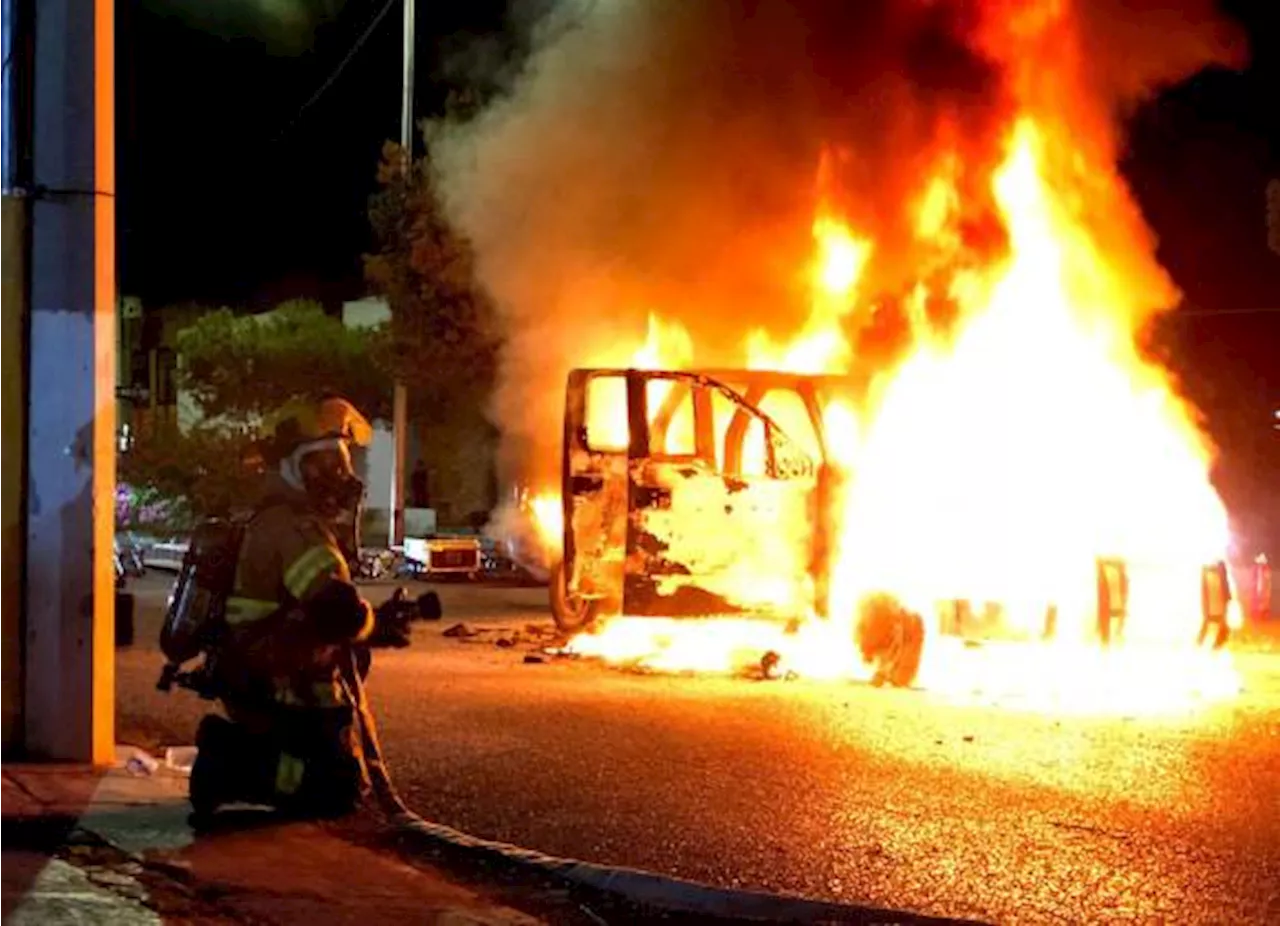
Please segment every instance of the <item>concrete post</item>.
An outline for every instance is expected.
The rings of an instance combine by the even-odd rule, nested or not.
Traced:
[[[114,234],[114,0],[39,0],[34,6],[32,185],[25,193],[30,203],[28,474],[26,497],[24,712],[25,751],[34,756],[105,763],[114,753],[114,573],[112,561],[115,471],[115,322],[116,296]]]
[[[26,451],[26,398],[27,254],[28,206],[24,188],[30,175],[29,147],[31,102],[30,69],[31,50],[26,38],[33,15],[31,0],[5,0],[0,23],[4,62],[1,141],[3,168],[3,229],[0,233],[0,275],[3,287],[0,308],[3,323],[0,345],[3,398],[3,452],[0,456],[3,467],[3,596],[0,600],[2,631],[3,746],[6,756],[21,748],[23,740],[23,677],[22,655],[25,624],[22,615],[24,581]]]
[[[27,401],[23,373],[23,347],[26,312],[27,289],[23,279],[23,259],[26,230],[23,202],[16,197],[0,195],[0,756],[14,753],[22,742],[22,576],[24,528],[23,523],[23,467],[27,428]]]

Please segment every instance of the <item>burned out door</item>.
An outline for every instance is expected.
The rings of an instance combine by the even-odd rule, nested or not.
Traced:
[[[629,420],[628,383],[626,371],[576,370],[569,375],[564,424],[562,479],[564,534],[563,581],[565,594],[576,609],[615,611],[620,607],[626,537],[627,491],[626,468],[631,435]]]
[[[622,607],[627,615],[686,616],[747,613],[787,618],[801,616],[814,606],[814,520],[815,462],[795,446],[775,421],[734,391],[709,377],[680,373],[629,372],[628,400],[631,431],[627,464],[628,503]]]

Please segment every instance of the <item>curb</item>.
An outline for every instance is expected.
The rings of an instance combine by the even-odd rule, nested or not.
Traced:
[[[718,919],[803,923],[914,924],[927,926],[977,926],[981,921],[929,916],[880,908],[811,900],[792,895],[719,888],[697,882],[637,869],[607,866],[552,856],[537,851],[495,841],[478,838],[443,825],[428,821],[406,810],[391,816],[392,826],[398,831],[421,837],[444,848],[459,849],[552,875],[571,884],[602,892],[628,904],[671,913]]]

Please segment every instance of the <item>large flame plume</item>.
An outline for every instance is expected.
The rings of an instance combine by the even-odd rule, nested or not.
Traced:
[[[829,456],[848,476],[839,497],[828,614],[793,633],[748,621],[674,622],[620,618],[578,642],[579,650],[669,668],[731,668],[742,654],[772,650],[803,675],[848,675],[856,670],[849,622],[867,596],[884,592],[927,615],[946,599],[999,602],[1012,622],[1033,626],[1053,604],[1061,615],[1057,644],[998,669],[989,650],[980,669],[931,645],[920,680],[927,688],[970,690],[975,673],[1021,693],[1058,699],[1090,672],[1089,700],[1113,703],[1117,689],[1163,705],[1177,692],[1234,691],[1235,678],[1219,658],[1172,662],[1139,646],[1193,640],[1199,619],[1199,567],[1226,554],[1227,516],[1207,477],[1213,452],[1165,375],[1134,347],[1144,325],[1178,300],[1174,284],[1154,259],[1154,241],[1117,170],[1122,115],[1151,92],[1206,65],[1239,59],[1233,32],[1210,15],[1210,6],[1027,0],[700,4],[620,1],[558,7],[540,23],[534,54],[509,93],[466,125],[437,125],[432,145],[449,216],[475,245],[480,275],[502,309],[508,336],[494,414],[504,433],[503,475],[538,492],[530,506],[545,526],[558,480],[565,373],[577,366],[735,366],[850,375],[850,392],[825,408]],[[1115,670],[1114,657],[1084,646],[1099,556],[1121,556],[1132,568],[1131,657]]]

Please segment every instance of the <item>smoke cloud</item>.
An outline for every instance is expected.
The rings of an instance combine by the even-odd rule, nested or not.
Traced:
[[[648,311],[681,321],[693,336],[699,365],[742,363],[742,337],[757,326],[780,338],[799,329],[809,310],[806,270],[812,255],[811,223],[820,200],[832,204],[856,231],[876,241],[861,294],[867,305],[850,316],[853,338],[895,337],[893,320],[869,308],[905,291],[931,260],[912,231],[922,185],[949,153],[956,165],[967,253],[983,256],[1004,247],[988,184],[1016,112],[1069,123],[1083,150],[1065,169],[1100,171],[1093,186],[1105,202],[1102,241],[1116,247],[1128,270],[1151,287],[1150,312],[1171,301],[1174,291],[1152,259],[1153,241],[1113,169],[1119,144],[1117,117],[1154,90],[1211,63],[1239,60],[1233,34],[1212,16],[1211,3],[1090,3],[941,0],[761,0],[734,2],[671,0],[565,0],[529,24],[532,52],[507,91],[470,120],[431,125],[429,145],[447,216],[474,247],[480,280],[498,305],[506,341],[492,413],[503,433],[501,476],[550,487],[558,476],[564,377],[574,366],[623,364],[644,336]],[[1046,31],[1042,18],[1072,6]]]

